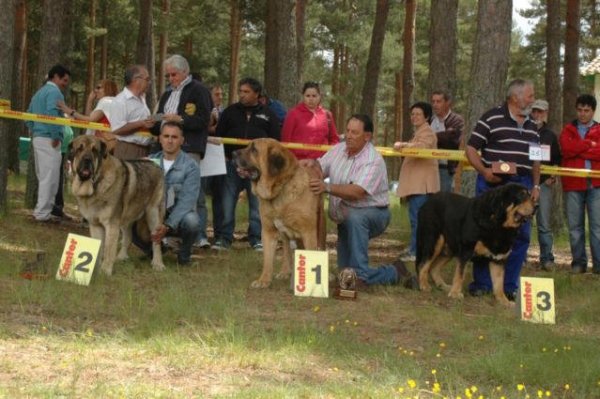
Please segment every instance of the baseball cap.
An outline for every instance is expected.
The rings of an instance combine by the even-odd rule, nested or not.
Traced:
[[[542,110],[543,111],[547,111],[549,107],[549,106],[548,102],[544,100],[538,99],[537,101],[536,99],[531,108],[534,109]]]

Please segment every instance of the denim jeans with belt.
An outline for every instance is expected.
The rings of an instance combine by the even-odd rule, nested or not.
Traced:
[[[385,230],[390,222],[391,216],[389,208],[369,207],[364,208],[353,208],[346,219],[340,224],[338,224],[338,241],[337,245],[338,259],[338,269],[349,267],[355,269],[358,277],[368,285],[377,284],[391,285],[397,283],[398,277],[396,269],[392,266],[382,266],[374,268],[369,266],[368,251],[369,240],[382,234]]]
[[[540,185],[540,189],[538,203],[538,208],[536,216],[537,224],[538,239],[540,247],[540,263],[543,265],[549,262],[554,262],[553,245],[553,236],[550,223],[552,207],[552,186],[542,183]]]
[[[569,232],[569,236],[572,258],[571,266],[587,268],[588,259],[585,246],[586,237],[585,228],[585,212],[587,208],[589,222],[590,242],[593,271],[600,274],[600,187],[596,188],[592,188],[588,181],[588,189],[584,191],[569,191],[565,193],[565,197]]]
[[[529,221],[522,224],[513,245],[512,250],[505,263],[504,288],[504,293],[514,293],[519,287],[519,279],[521,270],[526,260],[528,250],[530,242],[531,226],[531,222]],[[492,292],[492,283],[489,268],[489,260],[478,259],[473,262],[473,276],[474,280],[469,287],[469,291],[481,290],[487,292]],[[477,196],[498,186],[490,186],[481,175],[478,174],[475,187]],[[530,191],[533,185],[531,176],[521,176],[517,175],[512,177],[504,183],[519,183],[525,186]]]
[[[233,240],[233,235],[235,227],[235,215],[239,194],[244,190],[246,190],[249,207],[249,215],[248,240],[251,246],[261,243],[261,223],[260,219],[258,198],[251,192],[251,181],[238,175],[234,161],[226,161],[227,174],[223,178],[219,180],[219,192],[222,202],[223,219],[221,224],[222,234],[222,239],[225,245],[230,246]]]

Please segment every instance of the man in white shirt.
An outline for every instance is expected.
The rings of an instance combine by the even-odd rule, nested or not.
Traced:
[[[146,157],[149,153],[149,149],[153,139],[149,131],[154,126],[155,122],[151,117],[151,113],[146,104],[145,94],[151,82],[147,68],[141,65],[134,65],[127,68],[124,78],[125,82],[125,87],[122,92],[117,95],[111,105],[109,117],[111,128],[118,141],[114,153],[117,158],[124,159],[135,159]]]

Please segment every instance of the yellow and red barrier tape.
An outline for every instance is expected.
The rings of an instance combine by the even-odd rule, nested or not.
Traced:
[[[0,99],[0,118],[5,118],[38,122],[68,126],[79,128],[87,128],[104,131],[110,131],[110,126],[106,124],[48,116],[10,110],[10,101],[6,100]],[[400,151],[396,151],[389,147],[376,147],[377,151],[383,156],[400,157],[411,157],[452,160],[462,162],[464,167],[470,167],[463,151],[439,149],[434,150],[430,149],[411,149],[405,148]],[[541,172],[545,174],[564,176],[600,178],[600,171],[596,171],[587,169],[576,169],[542,165]],[[326,151],[334,146],[328,145],[320,145],[297,143],[282,143],[285,147],[293,149],[315,150]],[[225,144],[240,145],[248,145],[252,140],[244,139],[212,137],[210,141],[217,141]]]

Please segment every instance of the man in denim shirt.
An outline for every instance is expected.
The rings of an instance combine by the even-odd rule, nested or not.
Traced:
[[[165,175],[165,183],[166,219],[152,235],[152,242],[160,241],[166,236],[174,235],[181,237],[181,243],[178,255],[178,264],[182,266],[190,266],[192,247],[198,234],[200,221],[196,209],[200,185],[200,170],[196,161],[180,149],[184,142],[182,127],[175,122],[165,122],[161,128],[159,139],[163,150],[150,156],[163,168]]]

